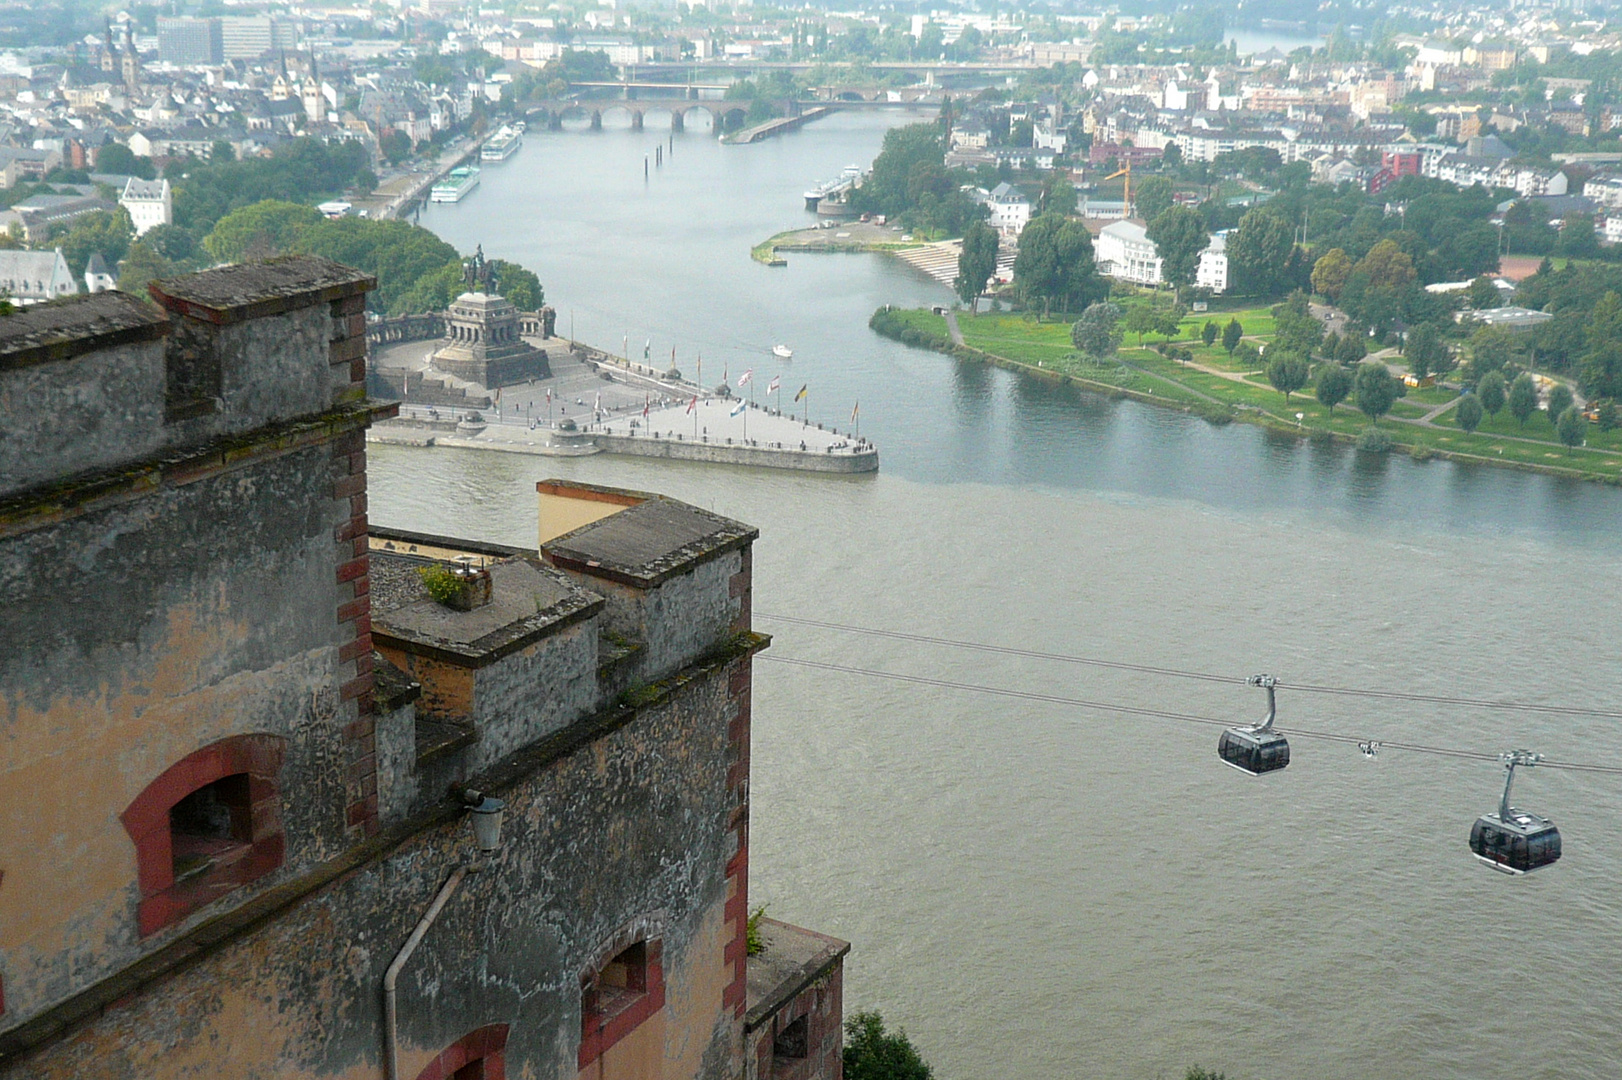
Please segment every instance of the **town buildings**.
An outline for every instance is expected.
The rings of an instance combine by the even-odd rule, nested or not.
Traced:
[[[119,198],[119,203],[128,211],[137,236],[142,236],[153,228],[173,223],[172,193],[168,179],[146,180],[131,176],[127,181]]]
[[[1147,237],[1145,225],[1137,221],[1123,218],[1101,228],[1095,243],[1095,260],[1101,274],[1140,285],[1157,286],[1164,283],[1163,263],[1154,243]],[[1228,268],[1225,232],[1212,235],[1197,264],[1194,285],[1218,293],[1224,292],[1228,284]]]
[[[10,568],[0,672],[0,850],[6,917],[0,921],[0,1076],[10,1080],[103,1076],[452,1077],[582,1076],[602,1080],[837,1078],[844,942],[768,920],[758,927],[766,951],[748,956],[751,658],[769,642],[751,629],[753,527],[656,495],[549,480],[538,485],[535,548],[374,529],[369,523],[365,429],[396,409],[365,397],[365,275],[316,257],[294,257],[171,279],[152,289],[157,309],[113,291],[31,308],[0,322],[0,398],[27,402],[0,446],[0,562]]]

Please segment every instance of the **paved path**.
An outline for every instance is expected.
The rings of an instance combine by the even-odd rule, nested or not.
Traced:
[[[963,346],[965,342],[958,323],[955,311],[948,308],[944,316],[951,341],[954,345]]]

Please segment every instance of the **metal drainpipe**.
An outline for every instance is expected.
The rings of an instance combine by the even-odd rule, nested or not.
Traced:
[[[483,862],[476,860],[457,867],[442,886],[434,900],[388,968],[383,980],[385,1012],[385,1080],[399,1080],[397,1024],[396,982],[401,971],[466,875],[483,869]]]

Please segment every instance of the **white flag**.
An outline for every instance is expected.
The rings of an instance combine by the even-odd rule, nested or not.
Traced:
[[[768,386],[767,391],[768,394],[776,392],[780,389],[780,377],[774,376]]]
[[[748,384],[752,378],[752,369],[749,369],[741,375],[738,381],[738,385],[740,388]]]

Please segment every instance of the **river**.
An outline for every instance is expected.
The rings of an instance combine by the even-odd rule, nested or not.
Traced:
[[[533,545],[533,481],[552,475],[665,492],[758,525],[754,610],[775,642],[756,667],[750,892],[772,915],[850,939],[845,1010],[873,1006],[907,1029],[941,1078],[1177,1077],[1194,1061],[1238,1077],[1614,1077],[1622,1048],[1622,851],[1622,784],[1603,774],[1536,769],[1516,780],[1517,802],[1557,820],[1568,852],[1557,867],[1514,881],[1477,866],[1464,844],[1472,818],[1495,805],[1503,771],[1492,763],[1298,740],[1289,770],[1257,781],[1220,766],[1209,727],[782,664],[772,655],[1247,722],[1260,714],[1260,693],[1243,687],[868,637],[774,620],[776,614],[1237,677],[1268,669],[1291,682],[1614,709],[1622,695],[1612,614],[1621,584],[1616,490],[1512,471],[1363,455],[1042,384],[877,338],[864,325],[876,305],[946,302],[947,290],[882,255],[790,255],[786,270],[751,263],[749,245],[803,220],[801,190],[873,155],[893,114],[842,114],[753,147],[726,147],[690,129],[644,183],[642,163],[666,131],[633,132],[611,113],[604,132],[536,132],[462,204],[429,208],[421,221],[455,244],[532,266],[581,339],[693,363],[811,386],[812,417],[846,426],[854,403],[884,462],[877,477],[837,478],[603,457],[573,460],[374,446],[371,471],[373,518],[383,524]],[[1560,759],[1622,765],[1617,721],[1280,691],[1280,724],[1488,752],[1526,745]],[[767,355],[778,340],[796,349],[786,364]]]

